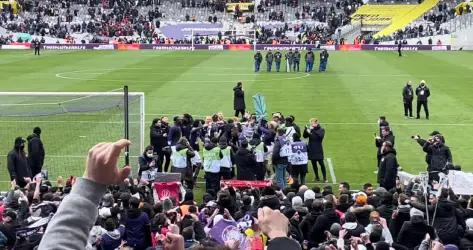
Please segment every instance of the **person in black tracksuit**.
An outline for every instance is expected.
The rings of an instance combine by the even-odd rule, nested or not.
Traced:
[[[404,109],[404,113],[405,117],[413,118],[412,113],[412,107],[413,97],[414,93],[411,85],[411,81],[408,81],[406,85],[403,89],[402,95],[403,97]]]
[[[41,44],[39,40],[37,39],[36,38],[33,42],[33,46],[35,51],[35,55],[40,55],[40,48]]]
[[[420,85],[416,88],[417,102],[417,115],[416,119],[420,119],[420,112],[422,105],[425,111],[426,119],[429,119],[428,99],[428,98],[430,95],[430,90],[425,83],[425,82],[423,79],[420,83]]]

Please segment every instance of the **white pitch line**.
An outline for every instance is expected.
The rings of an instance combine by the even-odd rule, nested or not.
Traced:
[[[337,184],[337,182],[334,170],[333,165],[331,158],[327,158],[327,164],[328,164],[331,177],[332,181],[333,184]]]
[[[73,120],[53,120],[49,121],[45,120],[30,120],[30,122],[41,123],[83,123],[106,124],[123,124],[123,121],[95,121]],[[472,127],[473,123],[432,123],[401,123],[397,124],[393,122],[391,126],[447,126],[468,127]],[[371,123],[365,122],[367,123],[357,122],[325,122],[321,125],[358,125],[362,126],[367,125],[377,125],[377,123]],[[0,123],[24,123],[26,120],[0,120]],[[148,116],[167,116],[180,115],[176,113],[177,114],[145,114]],[[202,115],[191,115],[194,117],[198,118],[207,117]],[[130,123],[135,123],[137,124],[141,122],[136,122],[130,121]]]

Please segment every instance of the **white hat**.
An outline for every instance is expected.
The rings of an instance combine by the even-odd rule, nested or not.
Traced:
[[[310,200],[313,199],[311,200],[315,199],[315,192],[309,189],[308,191],[307,189],[304,193],[304,201]]]
[[[301,197],[297,196],[296,196],[292,198],[292,205],[293,209],[295,207],[299,207],[303,206],[303,202]]]
[[[468,230],[473,230],[473,218],[470,218],[466,220],[466,226]]]
[[[415,208],[411,208],[410,213],[410,215],[411,217],[416,216],[422,216],[423,218],[424,214],[422,211],[421,211]]]
[[[425,84],[426,83],[425,80],[421,80],[420,83],[423,84],[421,83]]]

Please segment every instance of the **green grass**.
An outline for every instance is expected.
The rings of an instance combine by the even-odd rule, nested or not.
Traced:
[[[185,112],[198,115],[206,115],[221,111],[228,116],[233,115],[233,87],[238,80],[243,82],[246,95],[247,106],[252,107],[251,96],[259,92],[265,96],[269,112],[278,111],[296,116],[296,122],[302,126],[312,117],[317,117],[326,129],[325,156],[332,159],[337,181],[348,180],[356,189],[366,182],[375,182],[376,150],[373,140],[373,133],[377,131],[376,121],[379,115],[386,115],[396,135],[396,146],[400,163],[407,172],[417,173],[425,169],[424,154],[419,146],[410,139],[411,135],[419,134],[425,137],[433,130],[441,131],[452,150],[454,162],[468,171],[473,171],[473,158],[471,154],[471,140],[473,133],[473,94],[471,86],[473,82],[473,54],[469,52],[406,52],[404,57],[400,58],[393,52],[332,52],[327,72],[323,74],[287,73],[253,73],[252,54],[244,52],[159,52],[149,51],[129,52],[99,51],[77,52],[73,51],[59,52],[45,51],[42,56],[36,57],[29,51],[0,51],[0,91],[110,91],[128,84],[131,91],[144,91],[146,96],[146,128],[152,119],[160,114],[181,114]],[[83,173],[84,157],[89,147],[102,140],[115,140],[121,136],[120,124],[113,125],[96,122],[119,121],[115,115],[60,115],[52,117],[17,119],[0,117],[0,180],[7,181],[6,156],[16,136],[27,136],[35,125],[43,127],[43,139],[48,154],[79,156],[74,158],[47,158],[46,163],[54,176],[59,172],[76,175]],[[401,91],[407,80],[411,80],[416,84],[424,78],[433,93],[430,100],[431,120],[404,120]],[[34,122],[38,120],[61,120],[84,121],[81,123],[68,123]],[[309,181],[314,176],[311,170]]]

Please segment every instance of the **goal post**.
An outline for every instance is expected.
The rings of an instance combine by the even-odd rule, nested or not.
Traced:
[[[42,131],[41,136],[46,153],[43,169],[48,170],[50,179],[60,176],[65,178],[70,175],[79,176],[83,174],[85,160],[89,149],[97,143],[107,141],[115,141],[124,137],[124,94],[122,90],[109,92],[0,92],[0,165],[6,166],[6,156],[13,147],[13,143],[16,137],[26,138],[31,134],[34,127],[40,127]],[[138,170],[138,158],[145,149],[145,96],[143,92],[129,92],[129,130],[132,143],[130,150],[130,160],[134,176]],[[9,176],[5,166],[4,171],[0,171],[0,181],[9,181]],[[123,165],[124,160],[118,164]]]

